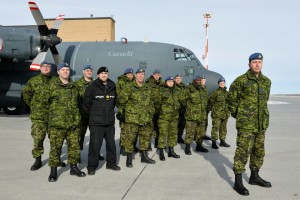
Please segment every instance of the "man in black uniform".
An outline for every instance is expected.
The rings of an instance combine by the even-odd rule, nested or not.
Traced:
[[[83,104],[83,108],[87,114],[88,112],[89,114],[90,140],[89,146],[88,163],[87,169],[89,175],[94,175],[95,171],[98,166],[99,158],[99,153],[102,143],[104,137],[106,141],[106,168],[109,169],[119,171],[120,167],[116,163],[116,148],[114,136],[115,136],[115,115],[114,108],[116,104],[116,87],[115,83],[108,78],[108,67],[100,67],[97,72],[98,78],[91,85],[87,87],[84,97]]]

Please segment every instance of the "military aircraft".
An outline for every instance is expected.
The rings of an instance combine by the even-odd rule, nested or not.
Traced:
[[[90,64],[97,68],[101,66],[107,66],[109,69],[110,78],[116,82],[118,76],[122,74],[125,68],[131,67],[135,68],[146,68],[146,77],[151,75],[153,70],[157,68],[161,70],[163,78],[168,75],[182,74],[184,84],[191,82],[193,75],[198,74],[204,75],[207,79],[207,83],[208,91],[211,92],[218,87],[217,80],[222,76],[215,72],[205,69],[198,59],[191,50],[181,46],[171,44],[152,42],[131,42],[124,38],[119,42],[64,42],[56,35],[65,16],[58,16],[52,26],[49,30],[37,5],[33,2],[29,2],[29,7],[36,22],[37,26],[0,26],[0,106],[6,114],[19,114],[25,107],[21,94],[23,87],[30,78],[37,75],[40,63],[45,60],[52,64],[55,74],[55,67],[62,61],[68,63],[71,69],[71,77],[74,82],[82,76],[82,67],[86,64]],[[94,73],[94,79],[97,74]]]

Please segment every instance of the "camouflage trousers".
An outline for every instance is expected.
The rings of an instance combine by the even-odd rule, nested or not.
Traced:
[[[263,164],[265,153],[264,143],[265,137],[265,132],[244,132],[238,131],[236,144],[237,146],[235,153],[234,159],[233,170],[235,174],[239,174],[244,172],[245,170],[245,166],[248,160],[248,159],[250,155],[250,163],[249,165],[251,170],[259,170]]]
[[[195,142],[198,144],[202,144],[204,135],[205,135],[205,121],[198,122],[192,121],[187,121],[186,124],[186,129],[185,144],[191,144],[195,138]]]
[[[135,140],[137,135],[139,136],[139,149],[143,151],[148,149],[150,138],[150,136],[153,130],[153,126],[150,124],[144,125],[144,126],[133,124],[127,124],[126,122],[125,126],[124,131],[125,129],[125,138],[124,142],[125,152],[128,153],[133,153],[134,148],[133,144]]]
[[[226,139],[227,131],[227,123],[228,119],[214,118],[213,117],[212,122],[211,139],[214,140],[218,140],[220,137],[220,140],[224,140]]]
[[[165,148],[166,146],[166,138],[167,140],[168,147],[172,147],[176,146],[177,142],[177,125],[178,125],[176,120],[172,121],[158,120],[158,124],[160,135],[159,133],[158,142],[158,148]]]
[[[120,141],[119,145],[122,147],[124,147],[125,142],[124,142],[126,138],[125,131],[125,122],[121,120],[119,121],[120,133]]]
[[[80,150],[83,150],[83,146],[86,133],[88,126],[89,125],[81,125],[80,128],[79,140]]]
[[[47,123],[41,122],[32,122],[31,129],[31,135],[34,141],[32,152],[33,157],[36,158],[40,156],[44,153],[44,148],[43,143],[46,136],[48,127]]]
[[[50,127],[49,130],[50,143],[49,164],[50,167],[58,167],[62,161],[60,159],[63,143],[66,138],[67,143],[68,153],[68,163],[71,164],[77,164],[79,159],[80,159],[80,147],[78,142],[79,140],[79,135],[80,129],[78,128],[71,128],[67,129],[61,128],[56,128]]]

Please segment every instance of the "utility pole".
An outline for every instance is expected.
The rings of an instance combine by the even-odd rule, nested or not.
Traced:
[[[204,24],[204,26],[206,30],[206,40],[205,47],[204,56],[203,54],[202,58],[205,62],[205,68],[208,69],[208,28],[209,24],[208,23],[208,19],[212,17],[212,14],[206,13],[204,14],[203,15],[206,20],[206,24]]]

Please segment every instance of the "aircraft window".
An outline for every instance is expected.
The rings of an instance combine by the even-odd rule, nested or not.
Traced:
[[[184,69],[184,76],[193,76],[195,72],[195,67],[187,66],[185,66]]]
[[[174,52],[178,52],[178,49],[174,49]]]
[[[180,61],[188,61],[195,60],[196,58],[193,53],[188,51],[185,49],[174,49],[174,59]]]

